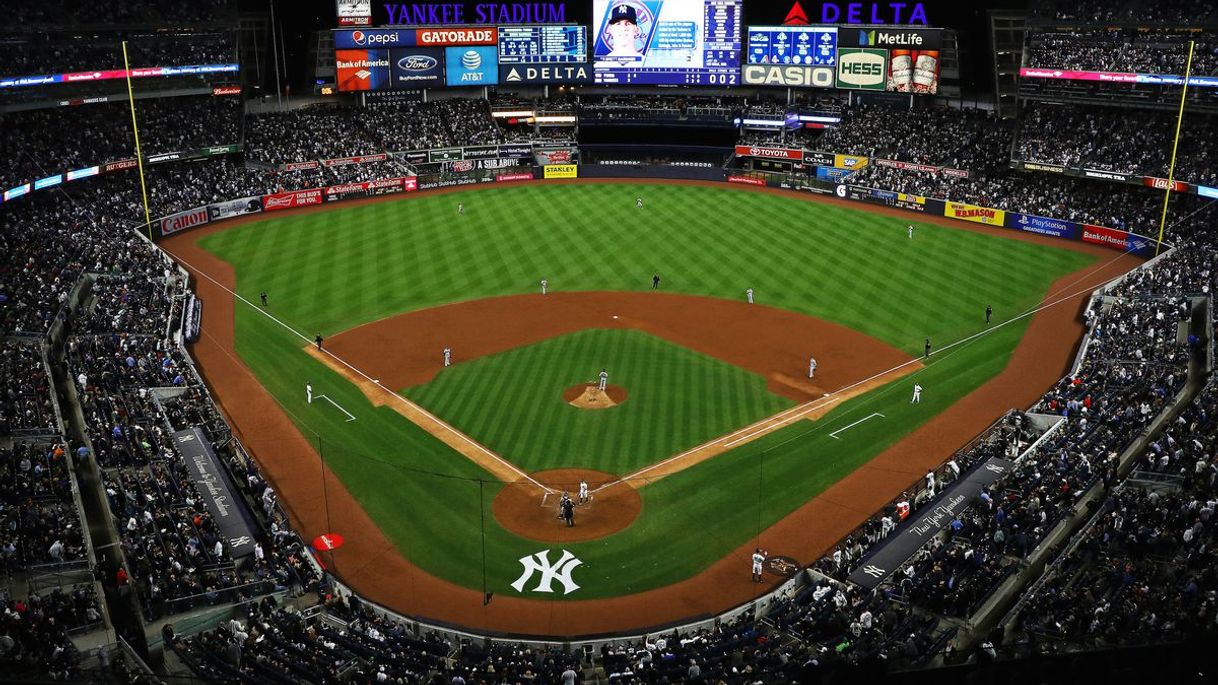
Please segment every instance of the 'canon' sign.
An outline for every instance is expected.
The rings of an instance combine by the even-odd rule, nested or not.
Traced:
[[[210,219],[207,207],[204,206],[176,214],[166,217],[161,220],[161,231],[162,235],[169,235],[188,228],[201,225],[208,223]]]

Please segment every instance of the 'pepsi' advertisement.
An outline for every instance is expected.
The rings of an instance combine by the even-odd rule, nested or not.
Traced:
[[[443,48],[419,48],[395,49],[390,51],[391,89],[409,89],[435,87],[443,86],[445,53]]]
[[[491,46],[444,47],[446,66],[446,82],[448,86],[485,86],[498,84],[498,56],[497,47]]]

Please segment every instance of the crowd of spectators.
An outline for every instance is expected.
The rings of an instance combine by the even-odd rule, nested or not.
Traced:
[[[67,461],[64,445],[59,443],[16,442],[9,448],[0,448],[0,569],[10,574],[38,566],[50,567],[83,560],[86,554],[80,517],[74,503],[70,471]]]
[[[7,161],[0,173],[0,183],[5,189],[54,174],[136,156],[128,102],[118,101],[12,112],[0,115],[0,123],[10,135],[0,138],[0,152]],[[160,153],[190,151],[204,147],[240,143],[241,98],[205,95],[138,99],[136,108],[142,150],[146,157]]]
[[[100,606],[92,583],[64,588],[58,587],[43,594],[33,593],[23,598],[12,597],[0,592],[0,607],[4,607],[0,620],[0,669],[11,677],[24,672],[45,673],[57,680],[67,680],[71,674],[77,651],[68,634],[100,626],[101,620]]]
[[[1126,33],[1120,30],[1094,30],[1064,33],[1058,32],[1032,33],[1025,54],[1024,66],[1032,68],[1129,73],[1183,75],[1188,62],[1189,40],[1195,41],[1192,68],[1192,74],[1212,75],[1218,67],[1218,33],[1184,34],[1156,32],[1152,33]]]
[[[1017,132],[1013,158],[1024,161],[1166,178],[1171,157],[1177,117],[1172,113],[1086,106],[1054,105],[1029,101],[1024,107]],[[1218,122],[1209,116],[1192,115],[1183,122],[1174,175],[1175,179],[1209,185],[1218,184],[1218,174],[1215,170],[1218,153],[1213,142],[1218,136]]]
[[[29,33],[11,34],[0,37],[0,77],[121,69],[125,66],[121,40],[128,40],[127,59],[132,68],[236,63],[235,36],[230,32],[201,32],[148,34],[137,32],[127,35],[110,31],[100,34],[83,31],[40,31]]]
[[[1031,17],[1032,21],[1053,23],[1057,22],[1116,23],[1128,23],[1142,25],[1154,24],[1179,28],[1183,27],[1208,25],[1213,23],[1215,5],[1209,2],[1194,0],[1038,0],[1031,5]]]
[[[18,431],[35,431],[58,433],[59,429],[56,411],[52,397],[51,382],[40,345],[35,342],[12,339],[0,339],[0,378],[4,379],[4,383],[0,388],[0,437]]]
[[[61,29],[66,25],[97,25],[103,17],[106,23],[115,26],[143,26],[154,28],[205,26],[215,25],[236,26],[239,0],[208,0],[185,4],[175,0],[90,0],[83,12],[80,0],[22,0],[20,27],[29,30]]]

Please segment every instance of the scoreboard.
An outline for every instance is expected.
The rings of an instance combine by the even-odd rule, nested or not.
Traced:
[[[747,60],[749,64],[787,64],[831,67],[836,65],[838,27],[798,26],[750,26],[748,32],[748,55]]]
[[[741,54],[742,0],[594,0],[593,56],[595,64],[595,82],[605,84],[696,85],[735,85],[739,83]]]
[[[528,25],[524,26],[499,26],[498,48],[500,65],[515,64],[580,63],[587,62],[587,46],[586,27],[574,25]]]

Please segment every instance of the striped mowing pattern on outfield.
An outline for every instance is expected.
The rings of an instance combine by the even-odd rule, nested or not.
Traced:
[[[996,322],[1039,303],[1054,279],[1095,261],[1081,253],[922,223],[914,215],[891,217],[747,190],[640,184],[511,186],[328,209],[241,226],[205,238],[203,245],[234,265],[240,293],[253,302],[267,289],[271,312],[306,333],[335,333],[361,322],[446,302],[534,291],[543,275],[555,290],[645,290],[658,270],[665,290],[734,298],[753,286],[759,302],[816,315],[858,329],[920,356],[924,336],[940,344],[984,330],[984,307],[993,304]],[[801,421],[643,488],[644,512],[630,528],[609,538],[569,546],[581,558],[579,600],[641,591],[681,580],[710,564],[893,444],[1001,371],[1026,327],[1026,319],[934,358],[915,378],[927,388],[922,404],[908,404],[910,378],[851,399],[817,422]],[[500,529],[489,506],[500,487],[490,475],[387,407],[373,408],[354,385],[301,352],[301,342],[250,306],[236,307],[237,351],[401,553],[426,570],[469,588],[487,587],[497,593],[511,593],[521,557],[538,551],[538,544]],[[666,424],[703,424],[723,417],[690,402]],[[304,380],[360,418],[352,423],[332,408],[305,403]],[[643,444],[661,423],[641,416],[630,445]],[[600,363],[572,358],[574,382],[590,379]],[[573,464],[565,453],[521,456],[552,468]],[[827,434],[875,411],[886,417],[857,425],[834,441]],[[611,380],[633,394],[621,410],[642,397],[610,363]],[[297,451],[293,445],[259,443],[253,434],[244,438],[257,450]],[[438,413],[468,415],[501,432],[471,405]],[[331,531],[357,533],[337,508]],[[460,364],[440,374],[440,381],[460,380]],[[693,378],[684,372],[668,389],[690,384]],[[916,238],[909,242],[904,227],[914,221]],[[642,195],[647,207],[635,210],[633,198]],[[456,216],[456,203],[466,203],[466,216]],[[320,493],[316,500],[295,506],[323,506]],[[314,478],[308,469],[291,477]]]
[[[924,336],[947,340],[974,332],[987,304],[992,304],[998,319],[1033,305],[1043,290],[1045,274],[1078,269],[1088,258],[1077,253],[918,223],[913,241],[906,238],[906,220],[761,193],[701,187],[589,184],[520,186],[427,196],[317,212],[248,225],[205,238],[203,245],[235,265],[241,293],[255,302],[261,289],[269,292],[273,310],[300,328],[332,334],[370,320],[439,303],[535,291],[540,278],[547,277],[553,290],[635,290],[649,288],[652,272],[660,272],[665,290],[738,299],[752,286],[759,302],[827,318],[874,336],[908,352],[919,353]],[[636,210],[633,198],[642,195],[647,206]],[[465,202],[466,214],[456,215],[457,202]]]
[[[792,402],[767,392],[763,377],[638,331],[591,329],[449,367],[431,382],[405,390],[404,394],[529,473],[559,466],[591,469],[623,475],[792,406]],[[608,367],[610,383],[626,388],[628,401],[605,410],[586,410],[573,407],[561,399],[564,388],[595,379],[602,366]]]

